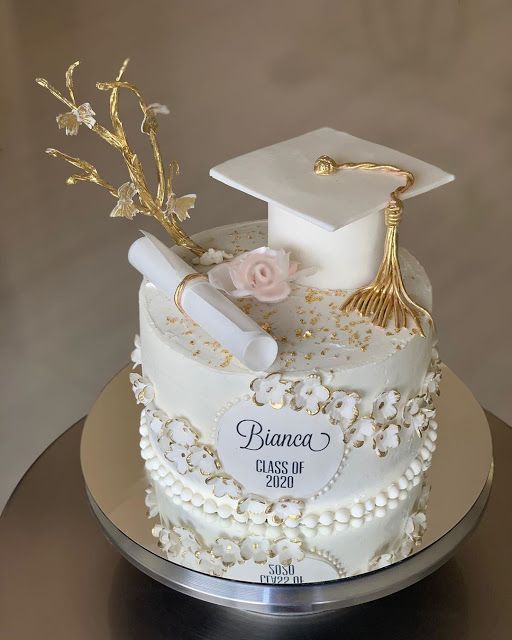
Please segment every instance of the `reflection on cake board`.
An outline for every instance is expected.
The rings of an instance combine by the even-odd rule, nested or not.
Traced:
[[[328,582],[294,585],[252,583],[207,575],[172,562],[163,557],[151,532],[154,523],[147,518],[144,500],[148,480],[137,450],[139,413],[131,394],[127,367],[108,384],[96,402],[87,420],[82,438],[81,461],[88,494],[93,510],[107,536],[126,558],[144,572],[163,583],[184,593],[214,603],[260,613],[281,614],[304,614],[349,606],[382,597],[408,586],[432,572],[444,563],[476,525],[485,507],[492,481],[492,448],[490,434],[484,413],[471,393],[449,369],[445,368],[440,397],[437,404],[440,428],[437,453],[428,475],[431,491],[428,507],[428,526],[421,544],[411,556],[384,568],[354,577],[332,580]]]

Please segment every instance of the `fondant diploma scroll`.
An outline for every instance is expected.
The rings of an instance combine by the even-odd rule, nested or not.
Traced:
[[[278,347],[274,338],[262,330],[258,324],[242,311],[222,293],[209,284],[208,280],[198,277],[198,273],[172,250],[167,247],[151,234],[145,233],[143,237],[138,239],[131,245],[128,255],[129,262],[148,280],[172,299],[180,311],[188,316],[215,340],[230,351],[235,357],[251,370],[258,371],[268,370],[277,356]]]

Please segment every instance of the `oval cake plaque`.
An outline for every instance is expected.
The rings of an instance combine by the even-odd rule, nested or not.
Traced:
[[[273,499],[285,496],[303,498],[315,493],[327,484],[339,468],[344,452],[344,444],[341,430],[332,426],[324,414],[309,415],[305,412],[297,412],[287,407],[277,410],[268,405],[258,406],[250,401],[243,401],[226,410],[218,421],[217,438],[217,452],[223,468],[249,492]]]

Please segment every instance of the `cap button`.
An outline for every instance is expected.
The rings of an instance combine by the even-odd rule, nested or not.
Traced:
[[[322,155],[315,161],[314,166],[314,171],[316,175],[330,175],[336,172],[338,165],[336,161],[331,157],[326,155]]]

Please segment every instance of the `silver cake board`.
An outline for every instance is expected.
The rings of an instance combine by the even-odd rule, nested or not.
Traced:
[[[427,514],[428,527],[421,546],[414,554],[387,567],[356,576],[327,582],[296,585],[275,585],[246,582],[210,576],[174,563],[161,556],[151,533],[152,524],[148,521],[143,502],[145,476],[138,443],[139,408],[135,404],[128,384],[128,367],[111,380],[97,400],[85,424],[81,447],[81,462],[90,505],[106,536],[129,562],[159,582],[187,595],[209,602],[254,613],[278,615],[312,614],[352,606],[380,598],[402,589],[424,578],[446,562],[475,527],[484,511],[491,487],[493,472],[491,437],[485,415],[470,391],[449,369],[445,368],[438,408],[439,433],[438,446],[428,478],[432,488]]]

